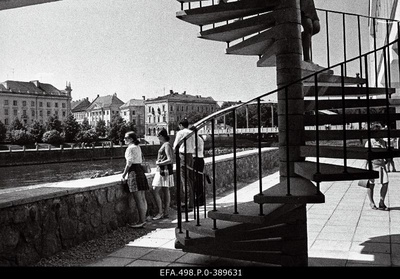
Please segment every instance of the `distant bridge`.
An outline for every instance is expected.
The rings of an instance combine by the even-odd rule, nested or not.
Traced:
[[[236,130],[236,134],[255,134],[259,133],[259,129],[257,128],[237,128]],[[232,134],[233,132],[233,128],[223,128],[219,129],[215,129],[214,132],[215,135],[221,135]],[[277,134],[278,132],[278,127],[262,127],[261,129],[261,133],[266,134]],[[207,135],[211,135],[211,129],[200,129],[198,133],[202,135],[206,134]]]

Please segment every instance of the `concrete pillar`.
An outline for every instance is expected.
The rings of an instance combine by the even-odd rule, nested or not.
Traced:
[[[294,162],[301,160],[300,153],[300,146],[304,144],[303,121],[304,106],[303,89],[302,83],[296,83],[288,88],[287,92],[281,89],[278,93],[278,117],[279,135],[280,157],[280,178],[281,182],[286,180],[286,176],[295,176],[294,171]],[[278,30],[275,44],[277,48],[276,62],[277,66],[277,86],[280,88],[293,82],[300,79],[302,75],[301,64],[302,55],[301,36],[301,27],[300,4],[300,0],[283,0],[281,6],[277,11],[279,14],[276,19],[276,27]],[[289,161],[287,160],[287,149],[290,155]],[[288,104],[288,111],[286,111],[286,104]],[[287,163],[289,162],[289,171]],[[287,139],[287,131],[289,134]]]

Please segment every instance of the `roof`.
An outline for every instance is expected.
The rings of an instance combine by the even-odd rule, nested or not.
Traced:
[[[66,95],[66,93],[58,89],[52,85],[46,83],[42,83],[36,80],[36,81],[25,82],[23,81],[16,81],[8,80],[1,83],[1,90],[4,91],[18,93],[27,93],[57,95]]]
[[[98,96],[91,104],[87,109],[88,110],[98,109],[103,108],[109,108],[112,106],[117,106],[119,107],[125,103],[119,99],[116,94],[112,94],[114,95],[101,96],[103,97]]]
[[[140,99],[132,99],[130,100],[121,106],[120,109],[123,109],[136,106],[145,106],[145,101]]]
[[[71,111],[74,112],[86,111],[86,110],[90,105],[91,104],[87,98],[84,99],[71,102]]]
[[[149,100],[145,101],[150,103],[155,101],[156,102],[160,101],[179,102],[206,103],[213,104],[217,104],[217,102],[211,97],[203,97],[200,95],[191,95],[184,93],[180,94],[171,90],[170,94],[151,99],[147,99]]]

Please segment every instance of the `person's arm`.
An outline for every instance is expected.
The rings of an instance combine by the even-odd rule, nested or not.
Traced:
[[[173,149],[174,151],[177,145],[180,141],[182,138],[182,134],[179,130],[176,135],[176,137],[173,144]]]

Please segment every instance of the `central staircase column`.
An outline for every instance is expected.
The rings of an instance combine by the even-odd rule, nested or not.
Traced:
[[[289,90],[280,90],[278,93],[278,111],[279,133],[280,167],[281,182],[285,182],[287,176],[294,177],[294,162],[301,161],[300,152],[300,146],[304,144],[304,127],[303,122],[304,106],[303,87],[301,81],[287,88]],[[301,35],[301,28],[300,7],[299,0],[284,0],[282,7],[277,10],[279,13],[277,17],[276,27],[279,31],[276,38],[276,45],[277,53],[276,57],[277,71],[277,87],[280,88],[302,78],[301,62],[302,58]],[[289,171],[287,168],[287,152],[289,152]],[[289,133],[289,139],[287,137],[287,129]],[[290,144],[287,146],[288,139]]]
[[[304,145],[304,127],[303,123],[304,107],[303,86],[301,82],[298,82],[284,90],[278,91],[278,112],[279,134],[280,172],[280,186],[287,188],[287,182],[289,177],[295,177],[294,168],[294,162],[303,161],[300,155],[300,146]],[[277,11],[276,23],[277,35],[275,43],[277,51],[276,57],[277,73],[277,87],[280,88],[302,78],[302,73],[301,65],[302,61],[301,26],[300,0],[283,0],[282,5]],[[286,240],[287,246],[284,252],[286,259],[284,265],[294,266],[292,265],[308,266],[307,228],[306,207],[305,205],[298,208],[300,218],[297,218],[294,225],[298,232],[299,239],[296,240],[297,245],[293,245],[292,240]],[[292,188],[296,187],[293,182],[289,185]]]

